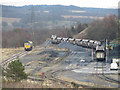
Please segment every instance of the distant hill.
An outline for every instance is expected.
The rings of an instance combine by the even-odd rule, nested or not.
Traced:
[[[118,11],[117,9],[113,9],[95,8],[86,8],[74,6],[70,5],[72,6],[55,5],[36,5],[32,7],[31,5],[19,7],[11,6],[7,6],[3,5],[2,8],[2,15],[4,18],[3,23],[4,21],[3,30],[7,30],[15,28],[30,28],[31,26],[31,22],[34,23],[34,28],[37,29],[44,29],[63,28],[68,28],[72,25],[76,25],[77,22],[86,23],[88,23],[98,19],[102,19],[105,16],[109,16],[107,15],[113,14],[117,16],[118,15]],[[11,24],[7,21],[9,20],[8,18],[12,19],[12,17],[15,21],[15,19],[19,19],[19,22],[11,22]]]
[[[88,27],[76,35],[75,34],[74,38],[78,38],[82,39],[85,38],[83,39],[87,38],[85,39],[101,40],[106,40],[104,39],[113,40],[118,38],[119,31],[118,33],[118,24],[117,17],[113,15],[109,15],[111,16],[106,17],[102,20],[97,21],[93,22],[92,23],[88,25]]]
[[[83,31],[76,35],[74,35],[74,38],[79,39],[86,39],[87,37],[87,32],[89,29],[88,28],[90,27],[87,27],[87,28],[83,30]]]

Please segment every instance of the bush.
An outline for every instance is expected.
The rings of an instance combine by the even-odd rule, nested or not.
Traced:
[[[18,58],[17,60],[13,61],[9,64],[7,69],[6,70],[6,77],[10,78],[16,81],[19,81],[23,79],[27,79],[27,75],[24,71],[24,67],[20,61],[19,60]]]
[[[79,85],[73,82],[71,82],[71,83],[74,88],[78,88],[79,86]]]

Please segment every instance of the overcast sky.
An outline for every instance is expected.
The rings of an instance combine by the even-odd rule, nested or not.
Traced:
[[[12,5],[17,6],[32,5],[73,5],[81,7],[90,7],[105,8],[117,8],[118,7],[118,3],[120,0],[0,0],[0,4],[5,5]]]

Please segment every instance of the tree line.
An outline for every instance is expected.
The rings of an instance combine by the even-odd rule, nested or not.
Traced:
[[[19,28],[15,29],[11,31],[3,31],[2,34],[2,47],[5,48],[10,48],[23,47],[25,42],[29,40],[30,41],[34,41],[34,46],[36,44],[37,45],[41,44],[46,38],[50,37],[49,32],[47,30],[35,31],[34,32],[30,30],[20,29],[22,28]]]
[[[45,41],[46,39],[51,37],[51,35],[56,35],[62,37],[67,37],[67,38],[71,37],[71,38],[85,30],[87,28],[86,32],[85,32],[86,34],[87,35],[82,37],[84,38],[96,40],[102,40],[107,39],[109,40],[120,39],[119,31],[120,32],[119,30],[118,32],[118,23],[119,21],[115,15],[111,15],[109,16],[105,16],[103,20],[97,20],[93,22],[89,23],[91,24],[86,24],[78,23],[78,25],[72,26],[70,27],[72,28],[56,29],[50,30],[46,29],[36,30],[33,29],[33,32],[31,29],[27,29],[17,28],[11,31],[3,31],[2,34],[2,47],[4,48],[19,47],[23,47],[23,45],[26,41],[30,40],[33,41],[34,45],[39,45]]]
[[[89,24],[89,26],[87,32],[86,31],[87,35],[86,38],[97,40],[103,40],[108,39],[109,40],[113,40],[118,38],[118,33],[119,35],[118,30],[118,20],[116,16],[115,15],[111,15],[109,16],[105,16],[103,20],[95,21]]]

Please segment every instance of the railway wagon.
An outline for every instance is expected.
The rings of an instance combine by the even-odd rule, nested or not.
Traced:
[[[68,40],[71,44],[75,44],[75,39],[73,38],[69,38]]]
[[[94,40],[89,40],[88,45],[89,48],[93,48],[94,44]]]
[[[97,48],[96,47],[101,45],[101,42],[99,41],[94,41],[93,48]]]
[[[88,47],[88,44],[89,40],[85,39],[83,39],[82,42],[82,46],[84,47]]]
[[[33,47],[33,42],[32,41],[28,41],[24,43],[24,47],[25,51],[31,51]]]
[[[68,42],[68,38],[63,38],[62,41]]]
[[[52,44],[58,44],[57,39],[53,40],[52,39]]]
[[[61,43],[62,39],[62,37],[57,37],[57,43]]]
[[[56,35],[52,35],[51,38],[53,40],[54,40],[58,37]]]
[[[79,46],[83,45],[82,44],[82,39],[75,39],[75,44]]]
[[[52,44],[58,44],[57,40],[57,36],[56,35],[52,35],[51,38],[52,42],[51,40]]]
[[[96,49],[96,57],[97,61],[105,61],[105,51],[104,46],[97,46]]]

